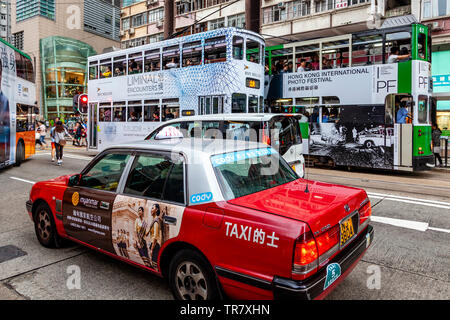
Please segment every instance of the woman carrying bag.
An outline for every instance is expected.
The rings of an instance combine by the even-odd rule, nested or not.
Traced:
[[[62,165],[63,149],[66,144],[65,135],[69,133],[67,131],[64,127],[61,121],[57,121],[55,128],[52,132],[53,132],[53,137],[55,141],[56,157],[57,161],[57,165]]]

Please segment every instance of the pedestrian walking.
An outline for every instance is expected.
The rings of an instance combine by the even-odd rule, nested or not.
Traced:
[[[442,132],[438,127],[436,123],[435,122],[432,126],[432,135],[433,147],[433,151],[435,158],[435,164],[438,168],[443,166],[443,162],[440,154],[441,150],[440,139]],[[438,160],[439,164],[438,166],[437,162]]]
[[[51,147],[52,148],[51,152],[51,156],[52,160],[50,161],[54,162],[55,161],[56,149],[55,145],[54,132],[56,125],[56,123],[60,121],[58,117],[56,117],[54,121],[54,126],[50,129]]]
[[[43,146],[41,140],[41,134],[40,132],[41,130],[39,126],[36,126],[35,133],[35,145],[39,144],[42,150]]]
[[[47,132],[47,129],[44,123],[45,122],[40,121],[39,124],[40,131],[40,135],[41,149],[46,149],[47,144],[46,144],[45,140]]]
[[[64,127],[62,122],[58,121],[53,131],[53,137],[55,141],[55,147],[56,153],[57,165],[61,165],[63,161],[62,162],[63,153],[63,149],[66,144],[65,135],[69,133],[67,131]]]

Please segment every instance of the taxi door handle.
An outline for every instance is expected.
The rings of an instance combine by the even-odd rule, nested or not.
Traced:
[[[165,223],[169,225],[176,225],[177,221],[178,220],[174,217],[168,216],[164,216],[163,220],[164,222]]]
[[[216,208],[207,208],[205,211],[203,218],[203,225],[212,228],[219,229],[221,225],[224,215],[224,211],[220,209]]]

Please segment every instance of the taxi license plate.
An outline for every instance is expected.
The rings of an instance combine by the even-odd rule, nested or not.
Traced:
[[[351,239],[355,234],[352,218],[353,217],[349,217],[349,218],[341,223],[340,228],[340,245],[341,247],[345,245],[349,239]]]

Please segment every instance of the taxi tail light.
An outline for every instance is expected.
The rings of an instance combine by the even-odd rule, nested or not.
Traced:
[[[366,198],[366,200],[362,203],[360,208],[359,210],[360,228],[361,230],[369,223],[370,217],[372,213],[371,204],[368,198]]]
[[[293,262],[293,273],[297,275],[297,277],[305,278],[311,274],[317,271],[319,254],[318,251],[317,244],[311,232],[308,228],[308,231],[304,233],[296,240],[295,244]]]
[[[331,249],[333,248],[332,252],[329,253],[332,254],[337,251],[339,241],[339,237],[340,233],[339,224],[337,224],[324,232],[318,236],[316,236],[316,240],[319,254],[322,259],[322,255],[326,253]]]

